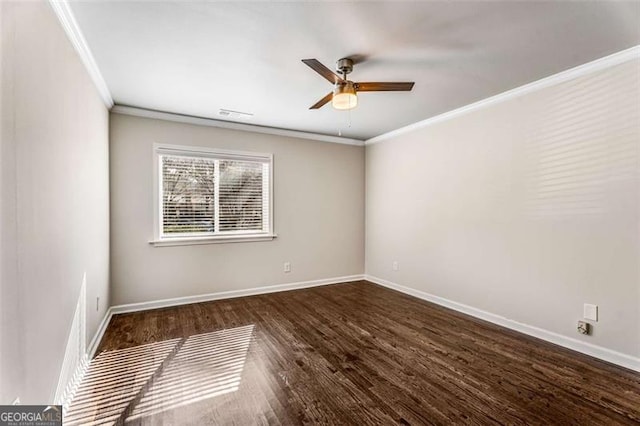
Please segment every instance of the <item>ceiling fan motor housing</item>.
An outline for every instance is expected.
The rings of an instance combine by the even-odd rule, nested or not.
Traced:
[[[353,69],[353,60],[349,58],[342,58],[337,61],[336,66],[336,70],[341,74],[345,75],[351,73]]]

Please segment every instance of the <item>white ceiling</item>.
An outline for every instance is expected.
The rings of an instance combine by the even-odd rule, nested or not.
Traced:
[[[373,2],[118,2],[81,1],[70,5],[116,104],[218,119],[221,108],[254,113],[254,118],[240,122],[267,126],[363,139],[367,139],[619,51],[640,44],[640,2]],[[316,58],[333,70],[336,59],[352,55],[362,59],[349,78],[355,81],[416,81],[413,92],[359,94],[359,107],[349,112],[335,110],[329,105],[311,112],[308,108],[332,89],[330,84],[301,62],[305,58]]]

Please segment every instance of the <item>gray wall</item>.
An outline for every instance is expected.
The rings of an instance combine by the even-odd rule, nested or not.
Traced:
[[[636,60],[485,108],[366,147],[366,273],[371,275],[527,324],[634,356],[640,356],[639,198],[640,104],[639,64]],[[600,306],[600,321],[596,323],[592,337],[576,334],[576,321],[582,317],[583,302]],[[392,271],[392,261],[399,261],[399,271]]]
[[[111,113],[110,135],[111,177],[111,250],[112,304],[117,305],[304,281],[363,274],[364,255],[364,148],[360,147],[157,120]],[[162,247],[155,247],[149,244],[153,237],[153,143],[223,148],[232,150],[274,153],[274,229],[278,237],[273,241]],[[292,272],[283,273],[284,261],[291,262]]]
[[[44,403],[52,401],[84,273],[87,277],[87,328],[88,340],[93,336],[109,305],[108,282],[109,266],[108,113],[81,62],[49,5],[45,2],[1,2],[2,123],[1,156],[1,210],[0,233],[2,237],[0,287],[1,318],[0,341],[0,403],[10,403],[18,395],[23,403]],[[94,309],[97,296],[102,300],[100,310]]]

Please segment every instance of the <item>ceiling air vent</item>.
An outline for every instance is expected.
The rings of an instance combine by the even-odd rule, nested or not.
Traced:
[[[253,117],[253,113],[249,113],[231,110],[225,109],[220,109],[218,113],[218,115],[225,118],[238,119],[249,119]]]

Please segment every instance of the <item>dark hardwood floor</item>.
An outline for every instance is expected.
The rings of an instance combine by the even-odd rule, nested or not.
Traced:
[[[212,424],[221,425],[288,424],[329,424],[352,425],[377,424],[462,424],[607,425],[640,423],[640,374],[603,362],[364,281],[295,291],[203,303],[115,316],[111,321],[99,349],[65,419],[65,424]]]

